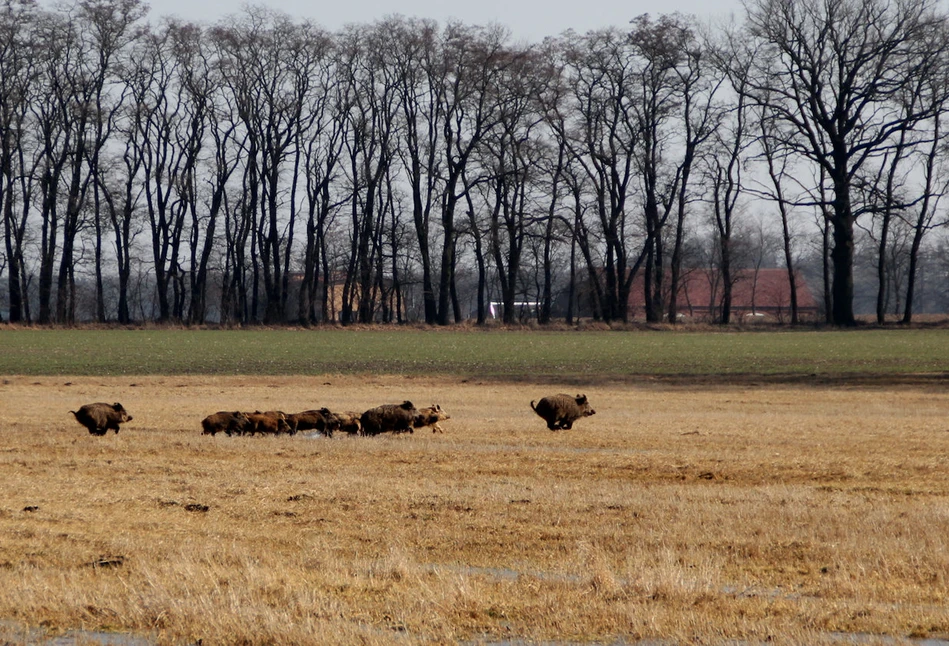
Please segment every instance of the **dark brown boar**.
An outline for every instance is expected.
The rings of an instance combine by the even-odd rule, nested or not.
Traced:
[[[338,412],[334,413],[338,424],[337,430],[350,434],[356,434],[361,432],[361,413],[353,411],[347,411],[343,412]]]
[[[334,430],[339,426],[338,418],[326,407],[316,410],[311,410],[290,414],[286,416],[286,420],[291,429],[291,435],[299,431],[310,430],[315,430],[331,438]]]
[[[451,419],[449,415],[436,403],[431,406],[419,409],[417,414],[413,423],[414,428],[422,428],[428,426],[432,428],[433,433],[444,433],[438,422]]]
[[[209,434],[213,436],[219,432],[223,432],[229,436],[233,434],[242,434],[248,431],[251,423],[247,416],[243,412],[237,411],[220,411],[206,417],[202,422],[203,434]]]
[[[534,411],[547,422],[549,430],[571,429],[574,421],[582,417],[594,415],[595,411],[590,405],[585,395],[579,395],[575,397],[565,394],[558,394],[542,398],[538,403],[531,401],[531,406]]]
[[[286,420],[286,415],[281,411],[267,411],[262,413],[259,411],[245,414],[250,422],[248,428],[248,432],[252,435],[257,433],[274,435],[282,433],[291,434],[291,429]]]
[[[375,435],[385,432],[401,433],[406,432],[413,432],[413,424],[418,413],[411,401],[406,401],[401,404],[387,404],[365,411],[360,418],[363,435]]]
[[[101,436],[106,434],[109,429],[113,430],[117,434],[119,430],[119,425],[134,418],[129,415],[121,404],[117,402],[113,404],[99,402],[84,405],[77,411],[70,411],[75,417],[78,422],[87,428],[90,434]]]

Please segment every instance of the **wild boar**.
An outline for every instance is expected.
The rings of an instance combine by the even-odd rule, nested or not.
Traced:
[[[353,411],[346,411],[333,413],[337,421],[337,430],[350,434],[356,434],[361,432],[361,413]]]
[[[318,410],[310,410],[287,415],[286,420],[291,429],[291,434],[305,430],[316,430],[328,437],[332,437],[334,431],[339,425],[337,418],[329,409],[324,407]]]
[[[252,435],[257,433],[273,435],[283,433],[291,434],[291,429],[286,420],[286,415],[281,411],[267,411],[262,413],[259,411],[245,414],[250,422],[248,428],[248,432]]]
[[[582,417],[594,415],[595,411],[590,405],[585,395],[579,395],[575,397],[565,394],[558,394],[542,398],[538,403],[531,401],[531,408],[546,421],[549,430],[571,429],[574,421]]]
[[[414,428],[422,428],[428,426],[432,428],[433,433],[443,433],[443,430],[437,422],[451,419],[449,415],[437,404],[425,408],[419,409],[417,414],[413,423]]]
[[[220,411],[206,417],[201,423],[203,430],[203,434],[209,434],[213,436],[218,432],[223,432],[229,436],[233,434],[242,434],[248,431],[251,423],[247,416],[243,412],[237,411]]]
[[[130,421],[134,418],[129,415],[121,404],[117,402],[113,404],[99,402],[84,405],[77,411],[70,411],[78,422],[87,428],[90,434],[101,436],[106,434],[109,429],[113,430],[117,434],[121,423]]]
[[[405,401],[401,404],[387,404],[365,411],[360,418],[363,435],[375,435],[385,432],[401,433],[406,432],[414,432],[413,425],[418,412],[410,401]]]

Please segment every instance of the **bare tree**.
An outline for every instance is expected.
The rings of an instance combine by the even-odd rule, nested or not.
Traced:
[[[172,52],[170,31],[163,30],[145,37],[134,53],[128,74],[128,81],[131,103],[128,118],[130,125],[127,141],[131,143],[136,175],[140,170],[141,176],[134,179],[142,185],[151,241],[150,247],[155,275],[159,322],[176,318],[175,298],[171,294],[180,262],[187,204],[178,198],[178,191],[185,177],[185,166],[188,162],[186,149],[181,145],[181,131],[193,125],[183,115],[183,103],[177,78],[176,61]]]
[[[221,78],[215,67],[212,48],[201,46],[207,30],[194,24],[171,21],[167,25],[170,54],[176,74],[176,95],[179,106],[178,144],[182,150],[183,162],[175,187],[181,210],[188,223],[188,302],[186,320],[191,323],[204,323],[207,315],[207,297],[210,266],[228,182],[239,162],[239,155],[227,151],[233,144],[237,124],[223,104]]]
[[[534,209],[531,187],[535,183],[544,149],[539,143],[540,138],[535,134],[540,128],[542,119],[533,98],[541,92],[544,80],[535,70],[537,59],[535,54],[529,51],[509,51],[509,59],[499,66],[492,92],[496,94],[498,116],[497,127],[485,139],[483,161],[486,165],[486,200],[490,217],[490,244],[500,285],[503,323],[513,324],[517,316],[516,303],[522,268],[521,263],[526,239],[534,221],[541,219],[531,214]]]
[[[438,324],[445,325],[462,319],[455,283],[457,236],[455,217],[459,201],[465,199],[464,176],[474,153],[497,124],[499,116],[491,89],[496,74],[512,60],[505,46],[508,34],[500,27],[484,28],[473,28],[453,23],[446,28],[444,50],[446,74],[443,78],[444,122],[441,143],[444,179],[440,200],[442,232],[441,266],[438,287]]]
[[[57,307],[60,320],[74,322],[76,293],[72,249],[75,237],[68,232],[79,232],[80,214],[85,208],[86,192],[92,185],[94,202],[91,221],[95,232],[96,317],[100,321],[105,319],[102,278],[102,232],[100,212],[100,158],[114,127],[116,115],[121,108],[124,96],[119,71],[122,55],[141,35],[143,28],[139,23],[148,10],[139,0],[85,0],[77,6],[81,37],[86,43],[86,56],[80,67],[80,74],[74,79],[81,106],[75,153],[71,170],[72,176],[67,207],[63,254],[59,275]]]
[[[943,121],[946,117],[945,105],[941,105],[932,121],[930,144],[925,151],[923,158],[923,198],[915,207],[915,213],[907,213],[904,217],[913,232],[909,255],[909,265],[907,271],[905,305],[901,321],[905,325],[912,322],[920,260],[920,254],[924,235],[935,227],[945,225],[945,219],[940,221],[935,218],[939,212],[939,204],[949,189],[949,176],[946,172],[946,161],[943,155],[947,148],[947,135]]]
[[[761,146],[761,155],[764,160],[770,185],[765,194],[776,204],[781,222],[784,261],[788,277],[791,321],[792,326],[800,322],[798,299],[798,288],[793,247],[793,236],[790,219],[793,202],[787,194],[786,186],[792,175],[790,171],[789,155],[780,154],[774,143],[781,138],[774,136],[772,129],[776,126],[766,110],[760,110],[757,115],[759,126],[759,142]]]
[[[754,142],[751,126],[751,99],[748,94],[749,72],[755,53],[743,46],[741,39],[733,33],[726,32],[722,45],[707,49],[713,65],[727,82],[733,99],[728,107],[716,112],[721,121],[711,132],[712,149],[703,159],[707,184],[710,188],[710,200],[718,248],[719,276],[717,283],[722,289],[719,321],[725,325],[731,323],[733,287],[735,283],[734,265],[733,234],[741,196],[746,190],[743,184],[743,170],[749,158],[749,150]],[[673,302],[677,296],[673,293]]]
[[[36,64],[33,57],[33,43],[36,36],[33,27],[37,8],[33,2],[22,0],[5,0],[0,6],[0,211],[4,227],[5,254],[9,292],[9,320],[14,323],[29,319],[29,300],[27,296],[24,246],[33,182],[28,153],[28,118],[32,94],[35,90]]]
[[[633,21],[633,28],[629,35],[634,57],[632,94],[628,109],[633,113],[638,132],[637,146],[634,159],[640,184],[640,196],[646,232],[644,286],[646,319],[652,323],[662,319],[665,261],[665,225],[677,201],[682,205],[681,213],[684,218],[684,182],[688,177],[699,141],[711,133],[706,124],[699,136],[692,131],[694,114],[686,114],[686,138],[682,160],[679,164],[670,159],[672,133],[681,123],[678,117],[686,98],[692,99],[698,75],[697,65],[701,57],[696,48],[691,30],[679,16],[661,16],[655,21],[644,15]]]
[[[315,85],[317,91],[310,93],[307,111],[310,120],[309,128],[302,133],[303,138],[305,183],[306,237],[298,311],[298,318],[305,323],[328,321],[330,316],[329,285],[332,280],[327,245],[327,233],[340,202],[331,190],[337,174],[349,121],[340,117],[345,105],[344,82],[336,68],[337,63],[335,45],[331,40],[318,40],[321,47],[320,55],[314,63]],[[320,304],[320,317],[316,313],[316,303]]]
[[[48,30],[44,35],[54,45],[46,67],[55,112],[48,114],[59,124],[55,126],[63,135],[57,142],[59,152],[49,151],[58,159],[53,162],[56,174],[47,178],[50,182],[44,188],[44,200],[59,201],[58,187],[61,176],[66,199],[61,221],[62,245],[59,249],[59,267],[56,282],[56,321],[72,323],[76,316],[76,291],[75,274],[77,237],[86,220],[88,190],[98,175],[99,158],[109,136],[113,117],[120,104],[109,86],[117,82],[116,67],[120,51],[137,38],[139,31],[137,24],[146,12],[138,0],[86,0],[77,5],[66,15],[54,18],[44,24]],[[44,279],[44,269],[51,275],[55,251],[55,224],[44,261],[51,265],[41,269],[41,283]],[[41,284],[40,318],[48,318],[48,294]],[[58,204],[48,204],[47,217],[59,217]],[[101,234],[96,228],[97,251]],[[97,214],[93,223],[98,228]]]
[[[741,195],[741,175],[744,150],[747,146],[747,107],[744,103],[744,98],[740,93],[732,122],[722,129],[719,141],[720,154],[711,154],[706,157],[707,173],[707,182],[711,187],[711,202],[719,247],[719,255],[722,289],[720,322],[726,325],[731,322],[733,275],[733,232],[739,199]]]
[[[119,281],[119,290],[116,316],[119,323],[127,324],[132,321],[130,300],[132,244],[133,239],[138,232],[138,227],[134,225],[136,212],[140,207],[144,188],[140,175],[144,161],[143,155],[139,154],[142,148],[139,140],[140,128],[138,123],[141,113],[137,105],[127,110],[126,118],[121,120],[116,130],[124,145],[121,155],[116,152],[108,166],[103,165],[103,171],[97,181],[97,190],[102,196],[112,229],[116,260],[116,269]]]
[[[640,129],[631,105],[633,101],[633,62],[626,34],[617,30],[606,30],[566,39],[562,50],[564,73],[570,99],[548,105],[548,121],[559,140],[567,145],[573,159],[586,176],[587,183],[573,182],[574,192],[582,186],[592,191],[595,218],[605,244],[602,264],[595,261],[590,227],[583,219],[576,222],[577,241],[587,260],[599,315],[607,321],[627,319],[630,286],[644,256],[633,257],[627,215],[627,202],[634,173],[634,151],[639,144]],[[586,197],[575,193],[577,208]]]
[[[395,125],[398,108],[397,73],[387,62],[383,45],[384,29],[377,27],[349,28],[341,41],[341,71],[345,85],[345,104],[348,136],[344,144],[351,223],[351,244],[348,269],[344,286],[341,319],[343,323],[371,323],[376,311],[385,219],[393,203],[389,198],[386,180],[394,159]]]
[[[685,21],[674,21],[664,28],[676,35],[675,40],[684,48],[681,63],[674,68],[681,95],[680,119],[682,124],[682,132],[679,138],[682,153],[677,170],[679,181],[677,189],[675,231],[670,266],[668,321],[675,324],[678,317],[677,303],[684,255],[685,225],[690,205],[697,199],[690,184],[693,167],[697,162],[701,149],[718,130],[725,109],[720,102],[720,89],[728,75],[720,66],[716,66],[707,38],[701,39],[694,36],[690,27]],[[732,136],[736,139],[732,154],[740,154],[745,145],[744,119],[738,116]],[[746,109],[744,105],[734,106],[734,114],[740,114]],[[735,182],[736,194],[740,189],[740,182]]]
[[[312,90],[314,57],[318,57],[320,34],[310,25],[297,25],[287,16],[258,7],[249,7],[240,21],[228,26],[219,26],[213,32],[221,56],[220,69],[247,137],[244,184],[247,194],[241,211],[250,221],[245,227],[251,235],[251,254],[254,282],[250,316],[257,317],[262,278],[265,304],[263,319],[267,322],[282,322],[287,316],[289,257],[292,251],[297,213],[293,187],[302,156],[300,133],[306,124],[302,111]],[[283,178],[290,176],[291,186],[287,187]]]
[[[945,225],[945,220],[939,222],[936,218],[940,203],[949,188],[945,154],[949,147],[949,135],[946,131],[944,120],[949,116],[949,60],[943,48],[938,64],[933,65],[921,79],[910,99],[925,102],[932,117],[921,124],[923,131],[920,148],[919,168],[922,179],[918,192],[919,198],[911,208],[901,210],[898,214],[912,229],[912,239],[909,251],[909,262],[906,278],[906,298],[901,322],[908,325],[912,320],[923,237],[935,227]],[[936,33],[936,38],[945,42],[949,37],[949,33],[944,29]]]
[[[545,161],[545,175],[549,181],[546,220],[544,224],[543,243],[543,253],[541,259],[541,269],[543,278],[538,319],[540,324],[547,324],[552,321],[554,268],[554,253],[555,244],[562,244],[563,238],[570,239],[571,259],[569,268],[568,297],[568,322],[572,322],[574,299],[576,270],[575,245],[569,220],[562,213],[567,194],[565,177],[568,161],[568,151],[564,141],[556,138],[556,153],[548,155]]]
[[[400,18],[394,18],[385,22],[385,28],[390,35],[390,50],[391,62],[400,80],[397,87],[402,117],[399,132],[402,143],[397,150],[409,184],[412,200],[412,211],[417,239],[421,273],[425,322],[435,324],[438,316],[438,302],[434,280],[434,268],[431,251],[433,242],[432,211],[443,188],[441,149],[441,138],[445,123],[447,62],[442,35],[437,25],[431,21]]]

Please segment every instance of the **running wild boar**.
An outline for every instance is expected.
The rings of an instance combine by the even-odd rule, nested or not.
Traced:
[[[309,410],[298,413],[290,414],[286,416],[286,420],[291,429],[291,435],[299,431],[311,430],[315,430],[331,438],[334,430],[339,426],[339,422],[336,416],[329,409],[324,407],[318,410]]]
[[[365,411],[361,417],[362,435],[375,435],[385,432],[401,433],[406,432],[413,432],[413,424],[418,413],[411,401],[405,401],[401,404],[387,404]]]
[[[99,402],[84,405],[77,411],[70,411],[75,417],[78,422],[87,428],[90,434],[101,436],[106,434],[109,429],[113,430],[117,434],[119,430],[119,425],[133,419],[120,403],[111,404]]]
[[[425,408],[419,409],[417,414],[413,423],[414,428],[423,428],[428,426],[432,428],[433,433],[444,433],[438,422],[451,419],[449,415],[437,404]]]
[[[361,432],[361,415],[359,412],[351,411],[346,411],[344,412],[338,412],[334,413],[338,424],[338,430],[350,434],[356,434]]]
[[[219,432],[223,432],[229,436],[233,434],[242,434],[248,431],[251,423],[247,416],[243,412],[237,411],[221,411],[208,416],[201,422],[203,430],[203,434],[209,434],[213,436]]]
[[[259,411],[245,414],[250,421],[248,428],[248,432],[252,435],[257,433],[273,435],[283,433],[292,434],[292,430],[286,420],[286,415],[280,411],[267,411],[262,413]]]
[[[531,408],[546,421],[549,430],[571,429],[574,422],[581,417],[594,415],[595,411],[590,405],[585,395],[579,395],[575,397],[565,394],[558,394],[542,398],[538,403],[531,401]]]

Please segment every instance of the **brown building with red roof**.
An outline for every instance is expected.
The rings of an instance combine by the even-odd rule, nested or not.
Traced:
[[[789,322],[791,310],[790,288],[787,270],[780,268],[763,269],[744,269],[734,272],[732,294],[732,314],[735,320],[751,317]],[[707,269],[692,269],[681,278],[677,302],[679,316],[700,320],[717,320],[720,316],[724,290],[721,275],[718,271]],[[799,317],[806,320],[816,318],[818,314],[818,304],[804,278],[796,272],[795,276]],[[629,313],[632,318],[643,318],[645,309],[644,286],[643,276],[638,274],[632,286],[629,299]]]

